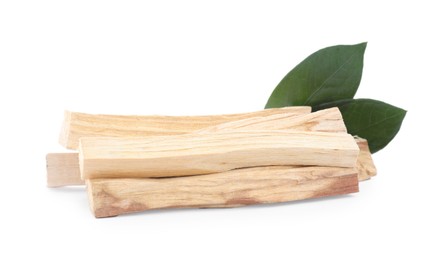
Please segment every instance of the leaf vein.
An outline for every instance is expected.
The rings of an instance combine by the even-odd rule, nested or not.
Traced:
[[[325,86],[326,82],[327,82],[341,70],[346,64],[350,62],[350,60],[358,53],[355,53],[353,54],[332,74],[326,79],[323,82],[318,89],[315,90],[306,100],[304,104],[305,105],[307,105],[310,100]]]
[[[386,118],[373,124],[371,123],[367,126],[358,130],[352,132],[355,132],[357,134],[358,132],[366,130],[380,124],[385,122],[396,117],[401,116],[401,114],[399,113],[397,114],[396,114],[392,116]]]

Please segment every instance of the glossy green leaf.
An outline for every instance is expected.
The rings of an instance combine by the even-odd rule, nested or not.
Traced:
[[[403,120],[407,111],[402,109],[380,101],[369,99],[353,99],[351,100],[342,100],[320,105],[313,108],[315,111],[326,108],[333,107],[338,107],[340,110],[347,128],[348,133],[367,139],[371,153],[374,153],[382,149],[393,139],[400,129]]]
[[[267,103],[265,108],[306,105],[313,106],[342,99],[348,99],[353,98],[359,86],[362,74],[363,64],[363,58],[366,46],[366,42],[354,45],[339,45],[325,48],[318,51],[309,56],[288,73],[277,86],[271,95]]]

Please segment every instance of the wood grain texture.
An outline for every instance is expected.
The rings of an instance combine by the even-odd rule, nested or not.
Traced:
[[[340,112],[336,107],[319,111],[310,114],[295,116],[294,113],[282,113],[261,117],[256,117],[229,122],[199,130],[194,132],[201,132],[228,131],[237,129],[241,130],[260,129],[270,130],[279,129],[302,129],[310,131],[320,131],[337,132],[344,131],[344,126]],[[78,157],[78,153],[56,153],[47,155],[47,186],[54,187],[74,185],[83,185],[84,181],[80,177]],[[360,150],[357,163],[359,180],[365,180],[376,174],[375,167],[370,154],[366,140],[359,138],[355,139],[359,146]]]
[[[256,117],[263,117],[271,115],[286,113],[292,113],[296,115],[307,114],[311,112],[311,107],[287,107],[285,108],[279,108],[269,109],[248,113],[222,115],[200,116],[132,116],[110,115],[98,115],[66,111],[59,138],[60,144],[69,149],[77,149],[81,137],[103,136],[124,137],[140,137],[164,135],[177,135],[186,133],[190,133],[197,130],[227,122]]]
[[[207,175],[156,179],[149,178],[135,179],[91,179],[86,181],[91,210],[97,218],[155,209],[170,208],[197,208],[220,207],[235,207],[255,204],[283,202],[358,192],[358,179],[356,170],[352,168],[318,167],[287,167],[275,166],[273,167],[260,167],[241,169],[220,173]]]
[[[359,173],[359,181],[367,180],[371,178],[372,177],[376,176],[377,172],[377,171],[370,152],[367,140],[363,139],[364,138],[355,137],[356,142],[360,150],[356,166]]]
[[[81,138],[79,149],[79,161],[82,179],[94,178],[143,177],[165,177],[193,175],[222,172],[239,168],[258,166],[281,165],[309,165],[343,167],[354,167],[358,156],[359,150],[352,136],[344,133],[273,131],[263,131],[224,132],[203,134],[188,134],[169,137],[162,140],[153,140],[153,138],[131,138],[95,137]]]
[[[85,183],[81,178],[79,164],[78,153],[55,153],[47,155],[47,183],[48,187],[56,187],[76,185],[84,185]],[[360,149],[356,165],[358,173],[359,181],[366,180],[376,175],[376,168],[372,159],[371,154],[366,140],[361,138],[354,138]]]
[[[336,108],[330,108],[328,109],[322,110],[309,114],[297,115],[293,112],[286,112],[259,117],[256,117],[233,121],[194,131],[196,133],[204,133],[237,130],[297,130],[314,131],[337,132],[346,132],[340,111]],[[48,186],[66,186],[70,185],[70,181],[67,178],[62,184],[63,176],[56,176],[56,169],[59,169],[59,175],[66,175],[65,171],[71,171],[71,174],[80,174],[78,159],[78,154],[64,154],[50,154],[47,158],[47,170],[51,170],[48,174]],[[50,167],[51,165],[56,166],[63,160],[65,167]],[[75,163],[74,167],[71,167],[71,162]],[[57,182],[52,185],[51,182]]]
[[[240,120],[232,121],[209,127],[194,132],[199,133],[208,133],[241,130],[281,130],[304,131],[335,132],[347,132],[340,110],[336,107],[334,107],[307,114],[299,115],[295,115],[295,113],[281,113],[260,117],[254,117]]]
[[[83,185],[84,181],[81,179],[79,166],[78,153],[53,153],[51,154],[47,154],[46,158],[47,166],[47,186],[50,187],[70,186],[77,185]]]

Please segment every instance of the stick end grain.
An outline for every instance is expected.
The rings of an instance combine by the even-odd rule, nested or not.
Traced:
[[[46,183],[47,187],[51,188],[55,187],[59,187],[58,186],[53,180],[56,176],[57,173],[53,174],[52,167],[51,169],[50,163],[53,156],[53,155],[49,153],[49,154],[46,155],[46,169],[47,173],[46,178]]]
[[[81,180],[78,165],[78,157],[77,153],[50,153],[46,155],[47,184],[47,187],[53,188],[58,187],[74,185],[82,185],[85,183]]]
[[[358,168],[359,176],[359,181],[362,181],[367,180],[377,175],[377,170],[376,168],[370,152],[367,140],[359,137],[355,137],[355,140],[360,150],[357,163],[356,166]]]

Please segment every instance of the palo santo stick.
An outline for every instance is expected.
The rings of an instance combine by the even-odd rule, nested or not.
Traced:
[[[74,153],[58,153],[54,154],[47,154],[46,158],[47,162],[47,187],[54,187],[74,185],[82,185],[83,183],[80,177],[80,170],[78,166],[78,154]]]
[[[221,173],[207,175],[156,179],[145,178],[141,179],[90,179],[86,181],[91,210],[96,217],[106,217],[154,209],[169,208],[233,207],[264,203],[274,203],[314,198],[358,192],[358,180],[356,170],[352,168],[271,166],[272,167],[258,167],[233,170]]]
[[[368,143],[366,139],[355,137],[356,142],[360,150],[358,158],[356,165],[356,167],[359,173],[359,181],[367,180],[376,175],[378,173],[377,172],[376,168],[372,159],[371,153],[369,149]]]
[[[155,140],[151,138],[133,138],[95,137],[81,138],[79,149],[79,161],[82,179],[94,178],[145,177],[164,177],[194,175],[221,172],[244,167],[276,165],[309,165],[343,167],[354,167],[356,162],[359,150],[352,136],[345,133],[272,131],[265,131],[226,132],[202,134],[187,134]]]
[[[47,155],[47,187],[56,187],[78,185],[84,185],[85,181],[81,179],[79,164],[78,153],[56,153]],[[369,151],[368,143],[364,138],[354,138],[360,150],[356,165],[359,181],[366,180],[376,175],[376,169]]]
[[[47,186],[50,187],[73,186],[76,185],[84,185],[84,181],[81,179],[80,170],[79,166],[78,153],[51,153],[46,155],[47,179]]]
[[[208,133],[241,130],[281,130],[304,131],[335,132],[347,132],[340,110],[336,107],[334,107],[307,114],[299,115],[295,115],[295,113],[285,113],[275,114],[263,117],[256,117],[233,121],[209,127],[194,132],[197,133]]]
[[[79,164],[78,153],[55,153],[47,155],[47,187],[56,187],[78,185],[84,185],[85,181],[81,179]],[[355,138],[355,140],[360,149],[356,165],[359,181],[367,180],[371,177],[375,176],[377,172],[370,153],[367,141],[364,138]]]
[[[164,135],[176,135],[188,133],[204,128],[227,122],[249,118],[265,116],[284,113],[292,113],[295,115],[307,114],[311,112],[311,107],[288,107],[284,108],[279,108],[269,109],[248,113],[223,115],[203,116],[129,116],[107,115],[97,115],[73,112],[66,111],[59,139],[60,144],[69,149],[77,149],[80,137],[102,136],[125,137],[140,137]]]

